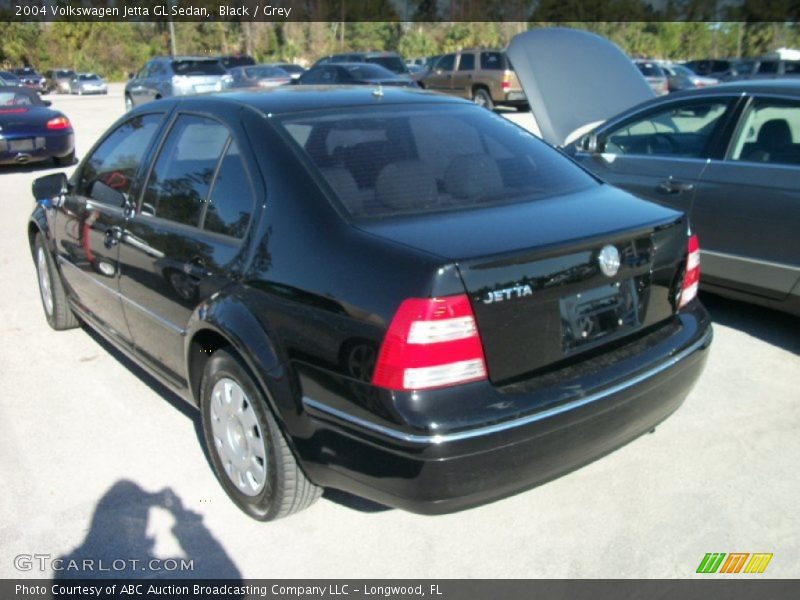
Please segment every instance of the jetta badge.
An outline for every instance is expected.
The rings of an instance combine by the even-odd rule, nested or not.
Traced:
[[[620,265],[620,256],[616,247],[612,245],[606,245],[601,250],[598,256],[598,261],[601,272],[609,277],[614,277],[618,272]]]

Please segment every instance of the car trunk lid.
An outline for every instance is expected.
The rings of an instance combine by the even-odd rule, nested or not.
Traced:
[[[686,252],[686,225],[680,213],[637,200],[606,185],[595,190],[523,204],[510,205],[489,211],[475,210],[360,225],[367,231],[436,254],[456,264],[469,297],[483,345],[489,377],[493,383],[503,383],[556,365],[669,319],[674,313],[676,276]],[[598,257],[610,246],[620,255],[618,271],[610,275],[603,272]],[[587,223],[586,214],[598,215]]]

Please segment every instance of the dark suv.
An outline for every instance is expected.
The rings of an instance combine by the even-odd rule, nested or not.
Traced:
[[[148,61],[140,71],[130,79],[125,88],[125,105],[128,110],[145,102],[173,96],[180,96],[219,91],[224,87],[223,77],[228,73],[218,58],[196,57],[157,57]]]
[[[378,65],[398,75],[410,78],[410,73],[402,57],[396,53],[390,52],[370,51],[372,52],[358,52],[329,55],[318,60],[313,66],[334,63],[353,63],[364,62]]]

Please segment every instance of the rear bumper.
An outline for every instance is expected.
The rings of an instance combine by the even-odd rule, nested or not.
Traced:
[[[0,139],[0,164],[21,164],[46,160],[53,157],[63,157],[69,155],[74,150],[74,135],[72,131],[56,133],[46,133],[18,134]],[[26,142],[31,139],[30,146],[19,147],[15,149],[15,142]]]
[[[417,432],[362,419],[325,403],[325,399],[303,397],[304,406],[315,424],[313,437],[298,444],[306,471],[317,484],[345,490],[389,506],[426,514],[438,514],[456,511],[500,499],[558,477],[608,453],[648,431],[675,411],[682,403],[703,370],[713,334],[706,314],[698,302],[693,312],[682,317],[680,331],[646,350],[648,365],[642,355],[624,358],[627,374],[606,385],[591,385],[601,379],[597,372],[570,383],[572,397],[562,396],[538,410],[507,419],[436,434],[435,428]],[[496,390],[492,403],[501,403],[511,393],[516,401],[528,399],[533,405],[540,406],[547,389],[526,389],[525,383],[510,391]]]

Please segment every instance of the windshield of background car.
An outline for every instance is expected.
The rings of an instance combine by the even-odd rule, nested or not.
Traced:
[[[638,68],[645,77],[665,77],[664,73],[660,66],[653,63],[636,63]]]
[[[43,106],[42,102],[39,98],[37,94],[28,92],[22,89],[12,90],[6,89],[0,91],[0,112],[2,112],[3,108],[9,106]]]
[[[60,71],[55,71],[53,75],[54,78],[71,78],[75,76],[75,72],[70,70],[58,70]]]
[[[86,74],[78,76],[78,79],[82,81],[96,81],[100,79],[99,75],[93,74]]]
[[[368,57],[365,61],[372,64],[376,64],[394,73],[401,74],[405,74],[409,72],[403,61],[398,56],[377,56],[375,57]]]
[[[484,207],[501,204],[528,202],[574,192],[597,185],[596,180],[544,142],[504,118],[482,108],[467,105],[413,106],[393,106],[341,109],[335,113],[290,115],[279,121],[325,180],[348,213],[355,218],[377,218]]]
[[[175,60],[171,62],[173,70],[176,75],[191,76],[216,75],[224,75],[226,72],[222,64],[215,60]]]
[[[260,78],[271,78],[288,77],[288,74],[282,69],[275,67],[249,67],[244,69],[245,76],[251,79]]]

